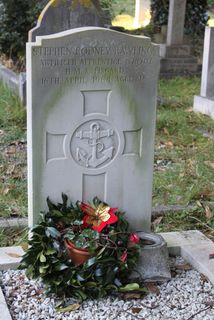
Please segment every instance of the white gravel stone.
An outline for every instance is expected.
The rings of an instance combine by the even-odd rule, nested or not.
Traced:
[[[174,265],[185,263],[181,257],[171,260],[171,265],[177,274],[172,280],[159,286],[160,294],[150,293],[143,299],[122,300],[118,298],[112,297],[96,300],[88,300],[81,305],[80,309],[73,312],[61,313],[56,312],[54,306],[54,299],[46,296],[41,282],[27,279],[23,271],[13,270],[4,271],[0,272],[0,283],[4,293],[12,316],[14,320],[124,320],[138,320],[136,319],[156,320],[214,320],[214,286],[208,281],[204,280],[198,272],[194,270],[185,271],[177,270]],[[70,302],[74,301],[71,298]]]

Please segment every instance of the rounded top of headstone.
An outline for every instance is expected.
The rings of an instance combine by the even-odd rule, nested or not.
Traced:
[[[41,13],[38,19],[36,27],[29,31],[29,42],[34,42],[37,36],[47,35],[56,33],[64,31],[71,29],[76,28],[87,26],[93,26],[102,27],[110,21],[109,17],[105,17],[104,13],[101,8],[98,0],[50,0]]]

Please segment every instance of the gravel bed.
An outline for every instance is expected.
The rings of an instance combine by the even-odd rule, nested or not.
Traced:
[[[133,299],[125,300],[120,298],[110,297],[93,301],[89,300],[83,303],[78,310],[72,312],[60,313],[56,312],[54,306],[54,297],[47,297],[44,292],[42,285],[39,281],[28,280],[23,271],[14,270],[4,271],[0,272],[0,283],[4,293],[12,316],[14,320],[48,320],[52,319],[61,320],[117,320],[134,320],[138,319],[143,320],[188,320],[192,319],[197,320],[214,320],[214,287],[205,277],[194,270],[190,270],[186,271],[181,269],[189,269],[181,258],[178,257],[170,261],[172,270],[173,278],[167,283],[153,287],[153,294],[150,286],[151,292],[142,299]]]

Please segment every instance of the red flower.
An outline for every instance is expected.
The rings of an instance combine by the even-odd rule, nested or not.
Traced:
[[[127,251],[124,251],[120,258],[119,257],[120,261],[125,262],[126,262],[127,258]]]
[[[97,207],[93,207],[87,204],[83,203],[81,203],[80,207],[85,214],[86,212],[86,214],[83,218],[83,226],[85,227],[89,225],[92,225],[92,227],[95,231],[100,232],[103,230],[106,225],[116,223],[118,220],[117,216],[113,213],[118,209],[116,208],[111,208],[103,203],[100,203]]]
[[[129,239],[129,241],[134,243],[137,244],[139,243],[140,239],[138,234],[131,233]]]

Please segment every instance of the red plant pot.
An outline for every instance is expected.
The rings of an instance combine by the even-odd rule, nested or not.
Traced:
[[[75,266],[79,266],[83,264],[92,256],[87,249],[84,249],[76,248],[72,242],[70,240],[66,239],[65,241],[64,239],[65,246],[71,259]]]

